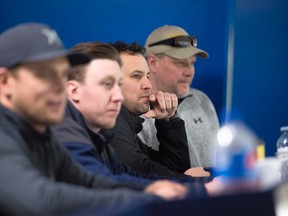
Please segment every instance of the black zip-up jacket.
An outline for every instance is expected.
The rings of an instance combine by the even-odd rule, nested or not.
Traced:
[[[186,170],[190,168],[190,161],[187,140],[184,123],[184,121],[177,117],[168,121],[160,120],[156,120],[157,136],[160,143],[159,151],[156,151],[149,147],[141,141],[137,134],[142,130],[142,124],[144,120],[137,115],[130,112],[122,105],[121,111],[117,119],[116,126],[113,128],[114,134],[111,144],[117,153],[118,158],[120,162],[129,166],[133,170],[140,173],[154,173],[163,176],[175,177],[184,179],[189,177],[183,174]]]
[[[66,107],[65,117],[62,123],[53,127],[53,132],[55,133],[57,140],[67,148],[73,159],[95,175],[107,176],[108,177],[121,182],[131,182],[139,184],[139,189],[141,184],[145,186],[155,180],[166,179],[188,183],[194,183],[197,179],[199,182],[204,178],[194,178],[186,176],[179,178],[164,176],[160,176],[152,173],[142,174],[131,171],[130,167],[122,164],[118,161],[116,153],[112,146],[110,145],[113,138],[113,134],[112,130],[101,130],[98,134],[94,133],[88,128],[83,116],[81,114],[69,100]],[[196,191],[201,191],[200,196],[203,190],[198,188],[204,188],[202,184],[198,185],[191,185],[191,191],[194,191],[194,196],[199,195]]]
[[[49,130],[43,134],[37,132],[19,116],[15,113],[0,104],[0,207],[1,205],[0,213],[6,213],[18,215],[56,215],[62,213],[72,213],[74,210],[94,208],[97,215],[106,215],[110,213],[125,210],[128,208],[140,206],[151,202],[162,201],[162,199],[153,195],[144,194],[144,193],[121,188],[122,187],[128,187],[133,188],[133,185],[122,184],[103,177],[97,177],[87,172],[75,163],[66,151],[57,143]]]

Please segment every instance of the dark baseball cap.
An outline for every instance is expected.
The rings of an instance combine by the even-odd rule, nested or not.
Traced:
[[[58,35],[56,31],[49,26],[45,24],[39,23],[24,23],[15,26],[9,29],[0,34],[0,67],[10,68],[14,66],[29,63],[50,60],[57,58],[66,56],[72,66],[76,65],[85,64],[89,62],[91,58],[87,55],[82,53],[76,53],[68,50],[64,48],[63,44]]]

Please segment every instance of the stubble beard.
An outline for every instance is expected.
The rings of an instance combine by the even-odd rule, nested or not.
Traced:
[[[144,113],[146,113],[149,109],[149,103],[139,103],[141,102],[135,103],[128,103],[124,101],[122,105],[131,112],[140,116],[141,115]]]

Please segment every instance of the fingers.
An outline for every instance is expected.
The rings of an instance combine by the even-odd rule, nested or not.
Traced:
[[[147,119],[152,118],[157,118],[157,114],[153,109],[151,110],[150,110],[144,114],[145,118],[149,118]]]
[[[209,195],[212,196],[219,195],[225,191],[226,191],[227,193],[227,189],[225,190],[225,188],[222,181],[221,182],[221,177],[217,177],[215,178],[210,182],[205,184],[206,189]]]
[[[174,108],[177,108],[177,100],[175,101],[175,97],[177,99],[177,98],[176,95],[168,93],[164,93],[161,91],[159,91],[155,96],[161,110],[163,112],[170,110]],[[174,103],[176,102],[176,104]]]
[[[185,171],[184,174],[189,175],[193,177],[208,177],[210,176],[210,172],[205,171],[203,168],[204,167],[193,167],[195,168],[191,168]]]
[[[153,108],[151,109],[155,112],[151,112],[147,115],[151,118],[152,117],[159,119],[172,117],[175,113],[178,105],[178,99],[176,95],[175,94],[165,93],[161,91],[159,91],[155,94],[151,94],[149,97],[149,99]]]
[[[169,200],[181,199],[185,197],[187,194],[187,187],[178,183],[172,182],[165,180],[159,180],[147,186],[144,191],[147,193],[151,193],[159,196],[168,201]]]

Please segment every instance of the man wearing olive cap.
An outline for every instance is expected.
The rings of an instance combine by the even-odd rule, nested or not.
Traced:
[[[162,91],[176,94],[179,102],[178,111],[179,116],[185,121],[185,125],[189,148],[191,167],[199,167],[197,166],[210,167],[212,164],[212,156],[213,146],[212,139],[219,127],[219,123],[215,109],[211,101],[205,93],[190,86],[194,77],[196,57],[208,58],[208,53],[198,48],[197,47],[197,36],[191,36],[183,29],[177,26],[173,26],[165,25],[154,30],[148,37],[145,44],[146,52],[146,57],[150,71],[150,79],[154,91]],[[160,147],[156,137],[156,132],[153,119],[148,119],[144,122],[140,137],[147,143],[153,143],[153,147],[157,149]]]

